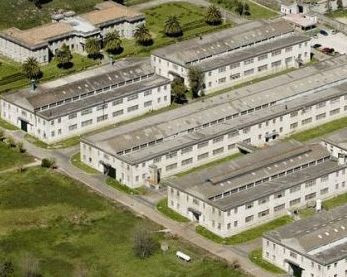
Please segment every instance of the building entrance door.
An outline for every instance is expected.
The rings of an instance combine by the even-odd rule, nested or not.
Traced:
[[[25,120],[20,120],[21,122],[21,130],[25,131],[23,132],[28,132],[28,122],[24,121]]]

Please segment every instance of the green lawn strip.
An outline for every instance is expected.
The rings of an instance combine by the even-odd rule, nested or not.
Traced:
[[[218,243],[222,243],[232,245],[238,244],[245,243],[258,238],[262,236],[264,233],[277,228],[286,224],[293,222],[293,219],[289,216],[286,215],[271,221],[267,223],[263,224],[242,232],[233,236],[225,238],[219,237],[221,236],[216,235],[205,228],[199,225],[196,229],[197,233],[209,239]]]
[[[321,125],[308,130],[297,133],[290,136],[289,139],[294,139],[302,142],[310,140],[330,133],[343,128],[347,126],[347,117],[344,117]]]
[[[36,146],[41,148],[48,149],[49,147],[50,146],[46,143],[40,140],[29,134],[27,134],[24,136],[24,140],[25,139],[32,144]]]
[[[34,161],[33,157],[28,155],[25,153],[20,153],[16,148],[12,148],[8,145],[3,142],[0,142],[0,171],[7,170],[5,169],[13,168],[17,166],[21,166],[30,163]]]
[[[345,204],[347,203],[347,193],[345,193],[340,195],[339,195],[324,201],[323,201],[322,205],[324,209],[328,209],[329,210]]]
[[[176,174],[177,177],[181,177],[194,172],[199,171],[203,169],[215,166],[240,157],[243,154],[239,153],[234,153],[236,154],[233,154],[224,158],[216,160],[206,164],[196,167],[184,172]]]
[[[273,273],[278,274],[282,274],[286,273],[285,271],[267,261],[262,258],[262,248],[251,251],[249,254],[249,259],[255,264],[267,271]]]
[[[0,118],[0,127],[6,129],[10,131],[14,131],[19,129],[15,126]]]
[[[81,161],[80,152],[77,153],[71,156],[70,160],[71,164],[84,171],[88,174],[98,174],[99,172],[93,168],[89,166]]]
[[[332,11],[328,13],[324,14],[327,16],[333,18],[343,17],[347,17],[347,10],[345,9],[341,9],[343,10],[339,9],[341,10]]]
[[[126,0],[125,3],[126,6],[131,6],[140,4],[152,1],[154,0]]]
[[[0,65],[0,93],[7,91],[21,88],[30,84],[30,82],[22,73],[20,64],[0,57],[0,61],[4,64]],[[56,60],[51,61],[49,64],[41,66],[41,70],[44,76],[38,82],[44,82],[82,71],[92,66],[99,64],[99,62],[74,53],[72,62],[74,66],[68,69],[64,69],[58,68]],[[1,69],[5,65],[11,72],[5,69]],[[11,64],[11,67],[8,66]]]
[[[112,178],[108,177],[106,180],[106,184],[118,190],[126,193],[132,195],[142,195],[146,193],[146,190],[143,188],[138,188],[134,189],[120,183],[116,180]]]
[[[113,203],[94,193],[78,182],[54,171],[37,167],[28,169],[21,173],[0,174],[0,257],[11,261],[15,267],[14,276],[23,276],[19,266],[23,263],[23,258],[29,256],[39,261],[38,270],[41,276],[75,276],[77,272],[86,271],[86,276],[138,276],[140,271],[142,277],[159,276],[210,276],[212,272],[218,276],[242,277],[247,276],[240,271],[233,269],[221,261],[212,260],[207,253],[180,239],[170,237],[157,232],[161,227],[143,217],[137,216],[119,204]],[[133,250],[134,231],[139,228],[144,228],[153,232],[154,239],[159,242],[166,241],[169,246],[168,252],[163,252],[159,249],[150,257],[144,260],[135,257]],[[174,253],[179,250],[187,254],[193,259],[190,263],[181,262]]]
[[[250,9],[250,15],[245,17],[249,19],[267,19],[272,18],[278,15],[276,12],[272,11],[254,3],[246,0],[245,1],[241,1],[248,4]],[[236,14],[234,2],[227,0],[208,0],[213,4],[218,5],[231,12]]]
[[[159,211],[163,214],[169,218],[178,222],[189,222],[189,219],[181,215],[170,208],[168,206],[168,199],[166,198],[157,203],[156,207],[158,211]]]

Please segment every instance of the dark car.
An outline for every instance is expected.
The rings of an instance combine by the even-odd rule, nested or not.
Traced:
[[[319,48],[323,45],[319,44],[314,44],[312,47],[316,49],[317,48]]]
[[[334,50],[335,49],[326,47],[321,50],[321,51],[326,54],[330,54],[334,53]]]
[[[326,36],[328,36],[328,32],[324,30],[320,30],[320,34]]]

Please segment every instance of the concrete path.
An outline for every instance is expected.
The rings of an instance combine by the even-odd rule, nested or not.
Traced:
[[[76,147],[59,150],[51,150],[43,149],[33,145],[24,139],[24,133],[21,131],[5,131],[5,135],[10,135],[16,139],[22,141],[24,146],[28,153],[40,159],[47,158],[54,158],[59,170],[72,178],[81,182],[99,194],[111,200],[122,204],[130,208],[136,213],[149,219],[169,230],[173,234],[177,235],[218,257],[225,260],[230,263],[238,261],[241,267],[247,272],[255,276],[269,277],[274,275],[261,269],[248,260],[247,255],[236,249],[230,246],[218,244],[204,238],[196,233],[194,225],[189,223],[178,223],[164,216],[156,210],[151,203],[141,198],[123,193],[105,184],[105,177],[101,175],[88,175],[81,170],[73,166],[69,162],[70,158],[70,154],[76,152]]]
[[[191,4],[198,5],[205,7],[207,7],[211,5],[211,3],[206,0],[184,0],[186,1],[178,0],[155,0],[151,1],[136,5],[132,6],[132,8],[134,8],[140,11],[142,11],[148,9],[164,4],[176,2],[187,2]],[[245,18],[232,13],[227,10],[220,7],[219,7],[221,11],[224,18],[233,22],[236,24],[241,24],[249,21]]]
[[[36,161],[28,164],[23,165],[21,168],[23,169],[27,169],[27,168],[39,166],[41,163],[41,161],[37,160]],[[5,173],[11,172],[15,171],[19,169],[19,167],[17,164],[16,166],[0,171],[0,174]]]

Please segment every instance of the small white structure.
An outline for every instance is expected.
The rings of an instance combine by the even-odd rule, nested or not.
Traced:
[[[321,199],[317,199],[316,202],[316,212],[320,212],[322,208],[322,200]]]
[[[191,261],[191,257],[180,251],[178,251],[177,250],[176,255],[178,258],[187,262],[190,262]]]

